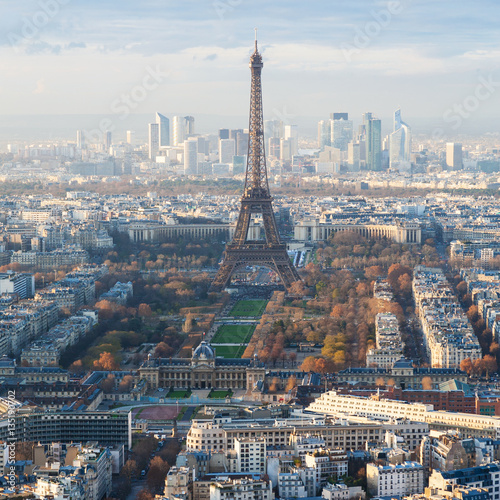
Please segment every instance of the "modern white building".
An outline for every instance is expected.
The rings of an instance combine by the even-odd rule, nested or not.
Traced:
[[[401,119],[401,110],[399,109],[395,111],[394,120],[394,130],[390,136],[389,154],[390,168],[409,169],[411,166],[411,152],[412,136],[410,127]]]
[[[33,274],[25,273],[20,273],[8,272],[0,274],[0,294],[16,294],[19,299],[25,299],[33,297],[35,293],[35,282]]]
[[[159,127],[159,148],[164,148],[170,146],[170,123],[169,119],[160,113],[156,113],[156,122]]]
[[[282,472],[278,474],[278,489],[280,498],[303,498],[308,496],[304,483],[300,476],[297,472]]]
[[[237,457],[237,472],[246,473],[257,473],[264,474],[266,471],[266,438],[236,438],[234,441],[234,445]]]
[[[198,142],[196,138],[191,138],[184,141],[184,175],[196,175],[198,172]]]

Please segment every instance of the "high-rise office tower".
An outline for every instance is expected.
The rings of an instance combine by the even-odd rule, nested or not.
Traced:
[[[173,146],[178,146],[184,143],[186,133],[186,129],[185,118],[180,116],[174,116],[173,121]]]
[[[352,170],[357,171],[360,166],[360,142],[350,142],[348,145],[348,164]]]
[[[333,112],[335,113],[330,113],[330,119],[333,120],[348,120],[348,113],[337,113]]]
[[[235,140],[236,140],[237,136],[239,133],[243,133],[243,129],[231,129],[230,131],[229,138]]]
[[[229,129],[219,129],[219,139],[229,139]]]
[[[285,161],[289,161],[292,159],[294,146],[293,142],[293,138],[289,138],[285,139],[280,139],[280,148],[279,146],[280,154],[280,160]]]
[[[249,135],[247,132],[241,132],[237,134],[236,141],[236,154],[240,156],[243,156],[248,154]]]
[[[331,120],[322,120],[318,122],[318,147],[322,150],[327,146],[331,146]]]
[[[452,170],[461,170],[463,167],[463,160],[462,143],[455,143],[451,142],[446,144],[446,163],[448,167]]]
[[[284,139],[286,140],[290,140],[291,148],[291,155],[297,155],[298,153],[298,126],[296,125],[285,125],[284,130]]]
[[[83,149],[85,146],[85,138],[84,134],[82,130],[77,130],[77,148],[79,149]]]
[[[159,147],[161,148],[165,147],[170,146],[170,120],[163,115],[157,112],[156,115],[156,122],[159,126]]]
[[[149,140],[148,144],[149,148],[149,159],[154,160],[156,157],[159,150],[159,127],[158,123],[149,123]]]
[[[380,171],[382,168],[382,154],[381,131],[381,120],[373,118],[369,118],[366,124],[366,145],[367,155],[366,166],[368,170]]]
[[[235,143],[234,139],[220,139],[219,142],[219,163],[231,163],[234,155],[235,155]]]
[[[105,150],[109,152],[110,147],[111,149],[112,141],[112,133],[111,131],[107,131],[104,135],[104,142]]]
[[[394,131],[390,134],[389,154],[390,168],[404,167],[407,168],[411,165],[411,141],[412,139],[410,127],[401,119],[401,110],[399,109],[395,111],[394,120]]]
[[[195,118],[192,116],[185,116],[184,119],[185,119],[186,135],[194,135],[195,133]]]
[[[180,117],[182,116],[174,116],[173,121],[173,145],[176,146],[181,145],[185,139],[194,134],[194,117],[190,116]]]
[[[190,138],[184,141],[184,171],[185,175],[196,175],[198,172],[198,142],[197,138]]]
[[[133,144],[134,140],[134,135],[135,135],[133,131],[128,130],[126,133],[126,140],[128,144]]]
[[[358,132],[358,136],[360,140],[366,140],[367,125],[369,120],[372,119],[373,114],[371,112],[367,112],[362,114],[362,123],[359,127]]]
[[[330,120],[331,139],[330,141],[332,146],[341,150],[342,151],[347,151],[347,145],[352,141],[353,137],[353,122],[343,117],[345,116],[349,116],[345,113],[334,113],[334,115],[342,115],[342,118]]]

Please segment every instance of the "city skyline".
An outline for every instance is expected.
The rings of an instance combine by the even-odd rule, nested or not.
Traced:
[[[259,26],[259,40],[268,69],[264,82],[265,96],[264,106],[271,113],[297,117],[321,117],[327,109],[348,109],[354,117],[369,109],[382,118],[401,106],[408,120],[416,118],[437,118],[446,127],[466,128],[492,120],[498,96],[497,34],[493,22],[498,5],[484,0],[481,9],[460,3],[423,1],[382,3],[363,2],[355,8],[338,4],[334,12],[323,2],[316,2],[314,10],[293,2],[270,6],[260,2],[249,4],[232,0],[210,3],[200,8],[192,2],[162,6],[153,2],[137,10],[130,1],[120,5],[120,12],[110,2],[86,3],[85,8],[60,0],[51,0],[52,10],[40,2],[13,6],[11,14],[4,19],[4,43],[0,48],[5,68],[16,68],[7,72],[0,90],[4,114],[116,114],[120,120],[127,114],[146,113],[162,110],[168,114],[196,114],[245,116],[248,105],[245,68],[254,26]],[[481,97],[477,103],[471,102],[479,87]],[[165,30],[165,18],[170,20]]]

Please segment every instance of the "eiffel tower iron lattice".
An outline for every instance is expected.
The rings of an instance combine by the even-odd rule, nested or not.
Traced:
[[[251,89],[249,131],[249,141],[246,172],[244,191],[241,201],[241,207],[233,239],[226,247],[220,267],[211,287],[212,291],[220,291],[227,286],[233,273],[239,269],[251,265],[257,265],[266,267],[274,271],[279,275],[284,286],[288,287],[300,278],[287,253],[286,245],[281,243],[272,206],[272,198],[270,194],[267,173],[264,143],[263,110],[262,101],[261,73],[263,65],[262,57],[258,50],[256,38],[255,43],[255,49],[250,59],[251,79]],[[265,239],[259,240],[248,239],[250,224],[254,214],[262,214]]]

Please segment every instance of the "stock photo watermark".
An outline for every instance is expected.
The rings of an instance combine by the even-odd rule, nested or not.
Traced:
[[[236,7],[242,4],[242,0],[215,0],[212,4],[215,11],[220,20],[224,20],[225,16],[229,13],[233,12]]]
[[[481,105],[492,97],[500,86],[500,80],[496,80],[492,74],[486,77],[482,75],[478,76],[476,84],[473,91],[460,102],[455,103],[444,111],[442,115],[442,120],[451,130],[456,131],[463,125],[464,121],[469,119],[480,109]],[[433,132],[432,137],[435,140],[442,140],[446,138],[445,126],[436,128]]]
[[[21,46],[37,37],[42,29],[43,30],[60,12],[62,7],[70,3],[71,0],[40,0],[38,3],[39,9],[32,14],[33,15],[23,17],[19,31],[15,32],[10,32],[7,34],[7,38],[14,50],[18,51]]]
[[[139,83],[133,87],[127,92],[123,93],[111,102],[110,106],[111,112],[121,120],[125,120],[140,104],[146,100],[150,93],[156,90],[167,78],[170,74],[163,70],[159,63],[154,68],[150,66],[147,67],[144,75]],[[90,130],[84,130],[84,135],[87,142],[102,142],[105,132],[113,132],[117,129],[113,120],[109,118],[103,118],[99,123],[97,128]]]
[[[16,486],[16,471],[15,467],[16,457],[16,418],[15,420],[17,403],[15,396],[15,392],[9,389],[7,399],[5,401],[8,407],[7,414],[7,433],[8,459],[7,464],[8,462],[7,482],[12,489]]]
[[[291,125],[292,123],[293,118],[295,118],[295,115],[288,113],[287,108],[286,106],[282,106],[284,107],[280,110],[276,108],[272,109],[273,118],[280,120],[283,124],[284,125]]]
[[[354,36],[352,42],[341,44],[341,50],[347,62],[351,62],[353,54],[359,54],[371,44],[373,39],[379,36],[391,23],[394,17],[400,15],[411,0],[391,0],[386,3],[385,7],[370,11],[371,19],[365,23],[362,27],[356,25]]]

